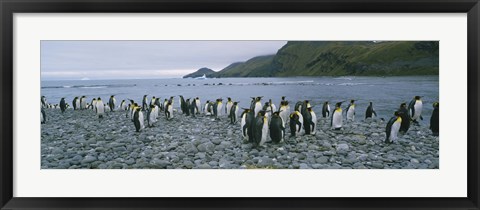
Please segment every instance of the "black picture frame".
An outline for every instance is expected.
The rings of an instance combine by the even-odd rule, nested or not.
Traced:
[[[256,0],[244,1],[234,0],[228,1],[212,0],[96,0],[0,0],[1,16],[1,54],[0,58],[1,68],[1,88],[0,95],[1,105],[0,114],[2,123],[0,145],[0,209],[168,209],[313,209],[448,209],[479,209],[479,148],[478,139],[480,130],[478,125],[479,113],[479,39],[479,20],[480,6],[478,0],[407,0],[403,1],[395,0],[339,0],[335,1],[327,0]],[[205,12],[220,13],[239,13],[256,12],[276,13],[280,12],[295,13],[408,13],[468,13],[468,18],[468,164],[468,185],[466,198],[278,198],[23,198],[13,197],[13,122],[13,85],[13,13],[128,13],[200,13]]]

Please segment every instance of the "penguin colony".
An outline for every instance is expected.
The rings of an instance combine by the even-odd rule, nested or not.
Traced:
[[[317,127],[317,117],[309,100],[300,101],[296,102],[293,110],[291,110],[289,101],[283,96],[278,108],[273,104],[271,99],[262,104],[263,96],[253,97],[248,108],[239,107],[240,102],[228,97],[224,105],[223,99],[208,100],[202,105],[199,97],[185,99],[181,94],[178,98],[181,113],[192,118],[199,116],[206,116],[211,117],[213,121],[220,121],[224,115],[229,119],[229,123],[234,125],[240,122],[241,133],[245,141],[252,143],[256,147],[264,146],[269,139],[274,143],[281,143],[285,141],[286,130],[287,126],[290,132],[290,136],[295,137],[301,135],[315,135]],[[136,132],[140,132],[144,129],[157,126],[158,118],[164,116],[167,122],[174,119],[174,112],[178,112],[174,107],[174,95],[162,102],[160,97],[153,96],[149,101],[148,95],[144,95],[141,104],[137,103],[131,99],[123,100],[118,105],[115,95],[111,95],[106,105],[100,97],[94,98],[88,104],[86,96],[75,97],[72,102],[73,110],[93,110],[100,121],[108,112],[121,111],[125,112],[126,119],[131,120]],[[420,96],[415,96],[408,105],[403,102],[386,124],[386,143],[396,142],[398,133],[407,133],[411,124],[418,125],[418,120],[423,120],[422,113],[423,103]],[[351,100],[346,109],[342,109],[342,105],[345,101],[337,102],[332,110],[328,101],[323,103],[321,117],[330,119],[330,125],[332,130],[342,130],[345,116],[345,122],[355,121],[356,100]],[[46,97],[41,96],[41,124],[47,123],[47,118],[44,109],[60,109],[63,114],[70,107],[65,98],[61,98],[59,104],[48,103]],[[434,110],[430,120],[430,129],[435,137],[439,135],[439,102],[434,102],[433,106]],[[378,117],[373,107],[372,101],[366,109],[365,119]]]

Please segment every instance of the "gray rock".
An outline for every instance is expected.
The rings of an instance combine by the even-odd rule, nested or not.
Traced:
[[[317,158],[316,162],[321,164],[325,164],[328,163],[329,158],[325,156],[320,156],[322,157]]]
[[[419,164],[419,161],[416,159],[411,159],[410,162],[414,164]]]
[[[266,157],[262,157],[258,159],[258,161],[257,166],[262,167],[272,166],[274,162],[273,161],[271,158]]]
[[[93,162],[97,160],[98,159],[94,156],[87,155],[82,161],[82,164],[89,163]]]
[[[348,153],[350,149],[348,145],[346,144],[338,144],[336,149],[338,154],[346,154]]]
[[[208,164],[205,163],[200,165],[197,167],[200,169],[211,169],[212,167]]]
[[[301,163],[299,167],[299,169],[310,169],[310,168],[307,164],[303,163]]]

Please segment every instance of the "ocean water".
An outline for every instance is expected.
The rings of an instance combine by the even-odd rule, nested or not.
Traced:
[[[144,95],[148,94],[149,101],[152,96],[164,98],[175,96],[174,106],[179,108],[179,94],[186,98],[199,97],[203,106],[206,100],[214,100],[221,97],[226,101],[227,97],[231,97],[234,101],[239,101],[240,107],[249,108],[252,96],[264,96],[262,103],[272,99],[278,109],[282,96],[286,96],[292,110],[296,102],[302,100],[309,100],[319,119],[324,101],[329,101],[332,109],[336,102],[345,101],[341,107],[345,109],[351,99],[356,99],[356,119],[364,119],[367,106],[371,101],[379,117],[389,119],[402,102],[409,103],[415,95],[423,96],[424,109],[422,113],[424,120],[421,124],[428,125],[432,110],[432,103],[439,100],[439,76],[407,76],[403,77],[302,77],[280,78],[221,78],[200,80],[191,78],[185,79],[115,80],[82,80],[42,81],[41,94],[47,98],[48,103],[58,104],[61,98],[65,97],[70,106],[74,97],[85,95],[89,103],[93,97],[101,97],[106,104],[110,96],[115,94],[118,104],[124,99],[131,99],[140,104]]]

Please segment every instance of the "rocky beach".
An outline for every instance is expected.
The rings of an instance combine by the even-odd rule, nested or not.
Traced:
[[[255,148],[242,138],[239,121],[233,126],[224,114],[219,121],[201,114],[195,118],[175,113],[174,120],[168,121],[161,114],[154,127],[135,132],[134,124],[125,115],[125,111],[108,112],[103,119],[98,119],[93,110],[67,110],[63,115],[59,109],[46,109],[47,122],[41,125],[41,169],[48,169],[439,169],[439,138],[432,135],[425,122],[421,122],[420,126],[411,126],[409,131],[404,135],[400,135],[398,142],[391,144],[384,143],[386,122],[379,119],[356,120],[355,122],[344,122],[343,130],[339,131],[331,130],[330,119],[318,119],[316,134],[291,137],[288,128],[284,143],[276,144],[268,141],[264,147]]]

